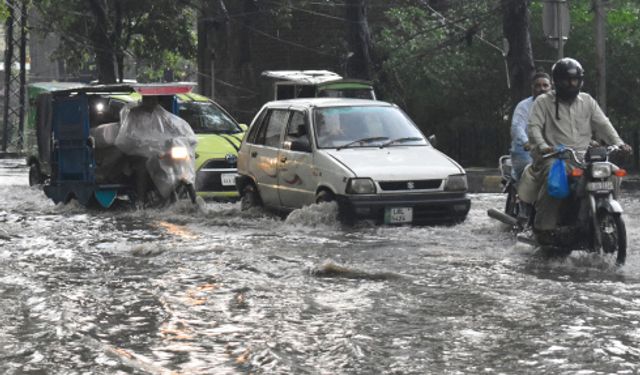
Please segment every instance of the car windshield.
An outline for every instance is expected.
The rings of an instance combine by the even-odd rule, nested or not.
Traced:
[[[219,133],[230,134],[239,133],[243,131],[234,120],[219,107],[215,104],[210,102],[185,102],[179,104],[179,116],[188,122],[196,134],[221,134]]]
[[[412,146],[418,145],[422,146],[428,143],[420,131],[402,111],[395,107],[379,106],[343,106],[339,107],[321,108],[315,111],[314,124],[317,144],[319,148],[341,148],[381,146],[390,147],[411,145]]]

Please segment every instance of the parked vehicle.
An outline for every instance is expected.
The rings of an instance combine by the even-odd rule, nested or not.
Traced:
[[[619,149],[615,146],[607,147],[590,147],[582,159],[573,149],[567,147],[544,156],[546,158],[561,158],[570,164],[569,183],[570,196],[562,200],[561,212],[558,231],[551,246],[551,251],[563,254],[567,254],[574,250],[583,250],[612,255],[616,257],[617,264],[624,264],[626,260],[627,241],[625,224],[621,215],[623,211],[621,204],[617,201],[621,180],[626,175],[626,171],[609,161],[609,155]],[[493,212],[490,216],[511,225],[516,218],[510,214],[506,213],[507,219]],[[530,237],[520,234],[518,240],[533,245],[539,245]],[[533,209],[529,222],[533,223],[536,213]]]
[[[65,203],[74,198],[84,205],[98,204],[105,208],[111,206],[119,196],[133,203],[140,202],[151,203],[152,191],[156,194],[156,202],[171,200],[183,192],[193,200],[194,162],[196,138],[187,122],[158,106],[135,106],[128,108],[123,118],[104,111],[105,96],[137,90],[145,98],[153,98],[157,103],[163,98],[190,91],[190,86],[182,84],[166,85],[142,85],[133,87],[129,85],[84,86],[41,93],[36,100],[36,124],[38,159],[30,158],[30,182],[42,183],[45,194],[56,203]],[[153,184],[146,184],[147,189],[141,189],[140,181],[148,182],[147,176],[153,180]]]
[[[195,188],[199,197],[219,199],[237,199],[238,195],[235,186],[237,151],[247,126],[239,123],[219,105],[206,97],[191,92],[192,84],[182,84],[186,91],[172,95],[160,95],[162,106],[187,121],[195,133],[198,141],[195,158],[196,175]],[[128,84],[122,85],[114,92],[94,93],[89,115],[95,119],[92,123],[120,122],[120,111],[127,105],[131,105],[140,101],[143,96],[133,88],[145,85]],[[36,129],[36,97],[44,92],[48,92],[87,85],[66,83],[40,83],[32,85],[34,94],[30,97],[33,103],[30,107],[30,120],[26,129]],[[30,180],[30,185],[41,184],[48,174],[48,164],[41,165],[42,158],[38,154],[38,147],[31,147],[27,162],[34,174],[34,178]]]
[[[257,114],[239,151],[237,187],[241,195],[242,209],[260,206],[285,212],[318,202],[337,201],[341,219],[347,222],[359,219],[372,219],[380,223],[451,224],[465,220],[471,203],[467,195],[467,180],[465,170],[454,161],[433,147],[407,115],[395,105],[372,100],[310,98],[293,100],[268,102]]]
[[[299,98],[322,97],[331,97],[369,99],[375,100],[376,96],[371,82],[363,80],[351,79],[346,79],[333,72],[325,70],[274,70],[272,71],[263,71],[262,76],[267,78],[273,80],[273,96],[270,96],[268,100],[282,100]]]

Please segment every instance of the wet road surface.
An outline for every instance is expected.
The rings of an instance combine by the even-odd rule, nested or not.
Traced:
[[[637,194],[625,193],[622,199],[629,240],[627,265],[616,269],[612,259],[576,252],[564,260],[543,259],[533,248],[516,242],[512,234],[485,215],[489,207],[501,207],[504,198],[497,194],[473,194],[469,220],[455,227],[378,227],[365,223],[346,229],[336,223],[334,206],[326,204],[296,211],[285,220],[259,212],[240,212],[238,203],[179,204],[164,210],[133,211],[129,210],[91,211],[74,204],[54,206],[39,189],[28,187],[25,168],[20,161],[0,160],[0,374],[453,374],[482,373],[631,374],[640,372],[640,279],[638,250],[640,210]]]

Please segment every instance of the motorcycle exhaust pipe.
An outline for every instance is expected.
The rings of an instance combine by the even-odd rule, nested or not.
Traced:
[[[487,211],[488,216],[492,218],[500,221],[505,224],[507,224],[513,226],[517,225],[518,223],[517,219],[501,211],[499,211],[493,208],[492,208]]]

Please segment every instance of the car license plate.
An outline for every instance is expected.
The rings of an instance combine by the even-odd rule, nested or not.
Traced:
[[[234,173],[222,173],[221,176],[221,182],[223,186],[231,186],[235,185],[236,174]]]
[[[389,207],[385,209],[385,215],[384,219],[385,223],[389,224],[402,223],[408,223],[412,222],[413,216],[413,212],[412,207]]]
[[[612,190],[614,189],[613,185],[613,181],[594,181],[596,182],[591,182],[587,183],[587,190],[590,191]]]

